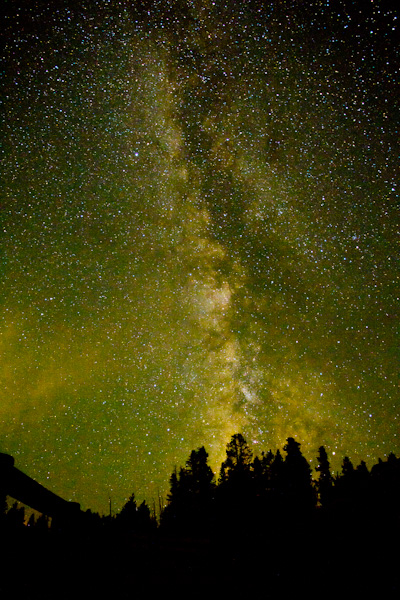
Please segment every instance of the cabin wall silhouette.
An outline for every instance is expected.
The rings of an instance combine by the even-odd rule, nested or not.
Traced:
[[[0,496],[10,496],[15,499],[56,521],[59,524],[66,524],[71,523],[77,519],[82,514],[78,503],[67,501],[50,491],[14,466],[14,459],[11,455],[0,453]]]

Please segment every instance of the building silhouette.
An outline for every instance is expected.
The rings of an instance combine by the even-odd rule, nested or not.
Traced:
[[[14,459],[11,455],[0,453],[0,499],[9,496],[45,515],[52,518],[52,523],[63,527],[76,522],[82,514],[79,503],[67,501],[49,490],[21,471],[14,466]]]

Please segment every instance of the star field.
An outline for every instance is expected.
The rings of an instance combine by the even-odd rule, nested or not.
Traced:
[[[389,2],[212,2],[204,1],[168,2],[10,3],[5,22],[5,76],[0,253],[1,258],[0,317],[0,450],[15,455],[17,466],[63,497],[104,513],[110,494],[117,511],[132,492],[149,501],[165,494],[173,467],[184,463],[192,449],[204,444],[217,471],[231,435],[241,430],[256,452],[283,447],[286,437],[295,437],[310,461],[322,443],[333,459],[372,460],[400,450],[398,378],[398,92],[397,13]]]

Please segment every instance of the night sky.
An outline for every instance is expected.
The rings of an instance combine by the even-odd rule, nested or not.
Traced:
[[[400,454],[400,402],[398,392],[398,191],[397,186],[399,142],[397,14],[389,1],[212,1],[60,2],[6,2],[3,110],[3,157],[0,214],[0,451],[14,455],[16,466],[55,492],[88,508],[107,513],[110,495],[117,512],[132,492],[149,503],[166,493],[171,470],[184,464],[191,450],[204,444],[217,472],[231,434],[241,431],[256,453],[282,448],[288,435],[295,438],[314,467],[319,446],[323,443],[336,470],[345,456],[372,464],[392,451]]]

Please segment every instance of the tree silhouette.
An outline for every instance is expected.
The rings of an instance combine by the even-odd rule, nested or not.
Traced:
[[[347,477],[351,478],[353,476],[354,472],[354,467],[350,459],[346,456],[345,456],[342,463],[342,476]]]
[[[217,498],[218,498],[218,515],[222,528],[230,535],[234,535],[240,532],[249,531],[256,516],[254,511],[255,501],[255,495],[253,487],[252,468],[252,451],[241,433],[233,435],[226,448],[226,459],[221,465]]]
[[[208,454],[203,446],[197,450],[192,450],[189,458],[186,463],[185,473],[190,490],[193,496],[202,497],[206,497],[212,492],[214,485],[214,475],[211,468],[208,464]]]
[[[168,496],[168,503],[162,514],[162,524],[165,528],[193,534],[208,531],[211,523],[212,504],[215,488],[214,475],[211,468],[208,464],[208,454],[203,446],[196,450],[192,450],[184,468],[180,467],[179,474],[175,468],[170,479],[170,492]]]
[[[267,473],[264,467],[263,458],[261,459],[256,455],[251,466],[252,468],[254,487],[256,495],[259,496],[264,495],[267,487]]]
[[[355,490],[356,502],[359,503],[359,508],[362,506],[366,507],[370,503],[371,497],[371,476],[366,464],[363,459],[356,468],[355,473]]]
[[[23,506],[19,506],[17,502],[14,502],[12,506],[7,513],[7,522],[8,526],[12,529],[19,529],[23,527],[25,519],[25,509]]]
[[[40,514],[36,522],[36,523],[35,527],[40,530],[44,531],[48,531],[50,524],[49,517],[44,514]]]
[[[119,529],[123,529],[128,532],[132,532],[136,529],[137,519],[137,506],[134,493],[132,493],[128,500],[125,504],[121,510],[116,516],[116,523]]]
[[[28,527],[34,527],[36,526],[36,522],[35,515],[32,513],[29,518],[28,523]]]
[[[333,484],[333,478],[330,469],[330,465],[326,451],[324,446],[320,446],[318,455],[317,459],[319,463],[315,469],[319,474],[319,479],[317,483],[317,488],[320,502],[322,506],[326,506],[330,502],[332,498]]]
[[[279,449],[278,449],[272,462],[270,468],[270,489],[274,496],[281,496],[284,490],[284,470],[285,470],[283,457]]]
[[[232,436],[232,437],[226,448],[227,459],[222,463],[220,473],[220,484],[232,480],[238,479],[243,481],[250,473],[252,458],[252,452],[246,441],[241,433],[239,433]]]
[[[284,463],[285,467],[283,471],[285,480],[284,485],[284,489],[287,505],[290,510],[301,513],[303,511],[312,509],[315,505],[315,495],[312,484],[311,469],[308,462],[302,454],[300,450],[300,443],[296,442],[293,437],[289,437],[283,451],[287,453]]]
[[[385,461],[379,459],[378,463],[371,468],[371,480],[374,502],[377,509],[381,511],[385,510],[387,514],[393,516],[397,514],[398,519],[400,515],[400,458],[396,458],[395,454],[390,453]]]
[[[338,476],[335,481],[335,495],[340,502],[349,502],[353,500],[355,495],[356,485],[355,470],[351,460],[350,460],[348,456],[345,456],[342,463],[341,475]]]
[[[118,530],[128,533],[141,534],[149,532],[152,528],[152,521],[149,508],[144,500],[138,507],[136,502],[134,493],[132,493],[128,500],[120,511],[116,516],[115,522]]]

